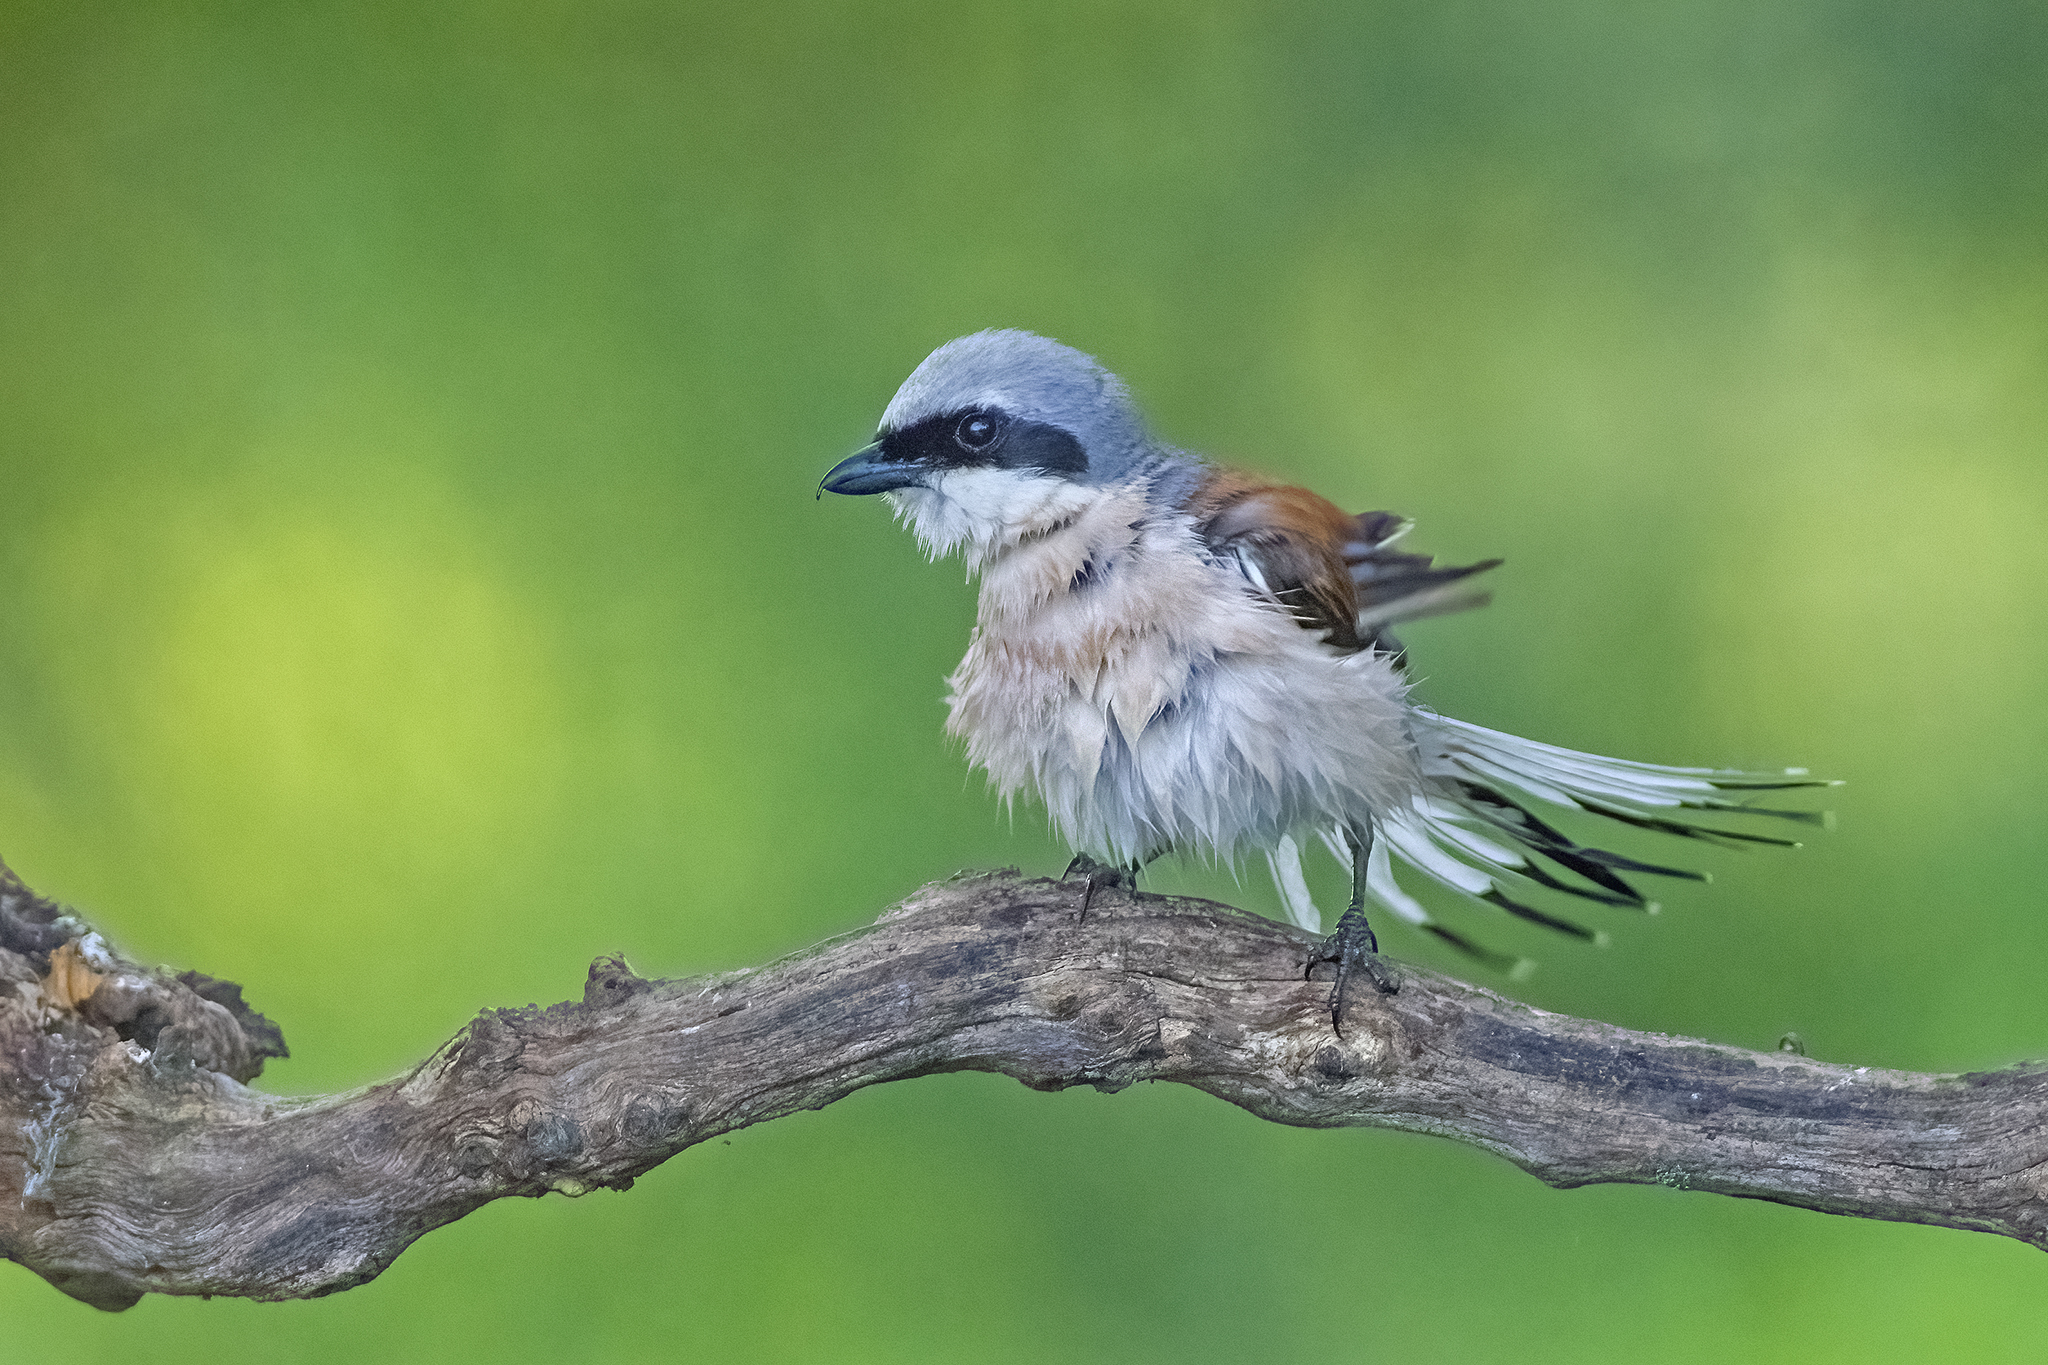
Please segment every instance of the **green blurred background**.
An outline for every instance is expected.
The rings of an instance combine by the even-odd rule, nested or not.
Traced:
[[[1608,952],[1461,918],[1545,965],[1519,992],[1544,1007],[1759,1047],[1796,1028],[1825,1060],[1956,1071],[2048,1055],[2042,772],[2048,765],[2048,11],[2023,3],[1134,4],[128,3],[7,1],[0,39],[0,850],[33,885],[85,910],[134,954],[239,979],[294,1047],[262,1084],[294,1094],[367,1084],[426,1054],[480,1007],[567,999],[601,950],[666,975],[752,964],[857,926],[924,880],[973,865],[1063,866],[1034,812],[1008,822],[940,736],[941,694],[974,608],[957,566],[929,567],[877,504],[811,498],[820,472],[863,439],[898,380],[938,341],[987,325],[1029,326],[1083,346],[1126,375],[1171,439],[1300,478],[1348,505],[1414,513],[1424,549],[1507,559],[1493,608],[1412,632],[1424,698],[1461,717],[1550,741],[1664,762],[1806,763],[1843,778],[1840,831],[1793,855],[1705,853],[1717,885],[1669,889],[1660,920],[1611,918]],[[375,1284],[311,1304],[156,1300],[107,1317],[5,1269],[0,1354],[12,1359],[990,1360],[2039,1360],[2048,1349],[2048,1259],[2014,1242],[1642,1187],[1553,1192],[1488,1155],[1407,1134],[1289,1131],[1177,1087],[1043,1096],[983,1075],[888,1086],[685,1154],[625,1193],[500,1203],[424,1239]],[[1191,871],[1162,881],[1270,908],[1264,886]],[[1398,930],[1395,955],[1470,970]]]

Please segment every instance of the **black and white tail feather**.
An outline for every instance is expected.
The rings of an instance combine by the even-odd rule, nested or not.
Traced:
[[[1604,944],[1607,935],[1520,900],[1530,887],[1653,914],[1660,908],[1623,877],[1623,873],[1708,881],[1706,873],[1645,862],[1579,843],[1533,813],[1529,801],[1597,814],[1623,824],[1714,844],[1798,847],[1798,839],[1697,823],[1680,812],[1698,811],[1827,826],[1828,813],[1757,806],[1754,793],[1840,785],[1797,768],[1757,772],[1657,765],[1596,755],[1516,737],[1414,707],[1409,720],[1433,793],[1414,796],[1410,809],[1384,813],[1375,822],[1365,888],[1367,901],[1496,969],[1524,977],[1532,961],[1491,950],[1439,922],[1395,879],[1394,860],[1458,895],[1569,936]],[[1377,511],[1358,516],[1359,537],[1345,546],[1345,559],[1359,594],[1358,638],[1401,664],[1405,651],[1388,629],[1391,625],[1485,605],[1489,597],[1466,580],[1500,564],[1498,559],[1456,568],[1433,568],[1431,557],[1391,549],[1414,523]],[[1273,880],[1292,921],[1313,932],[1322,932],[1322,915],[1308,887],[1297,841],[1283,837],[1268,855]],[[1340,825],[1316,831],[1341,866],[1352,865],[1350,837]]]
[[[1498,969],[1525,975],[1530,962],[1488,949],[1442,924],[1394,877],[1395,860],[1432,882],[1518,918],[1585,940],[1603,943],[1606,935],[1526,902],[1527,887],[1562,893],[1600,904],[1654,913],[1659,907],[1624,878],[1623,873],[1706,881],[1706,873],[1650,863],[1579,843],[1536,815],[1530,802],[1588,811],[1632,826],[1723,845],[1756,844],[1797,847],[1797,839],[1697,823],[1682,813],[1696,811],[1825,826],[1825,813],[1756,806],[1732,794],[1838,785],[1798,769],[1758,772],[1662,766],[1600,756],[1530,741],[1418,709],[1411,720],[1427,775],[1438,792],[1413,798],[1410,809],[1387,813],[1376,822],[1365,887],[1369,902]],[[1323,922],[1302,874],[1300,846],[1288,838],[1269,854],[1275,882],[1293,922],[1319,933]],[[1349,839],[1341,828],[1318,831],[1340,864],[1351,862]]]

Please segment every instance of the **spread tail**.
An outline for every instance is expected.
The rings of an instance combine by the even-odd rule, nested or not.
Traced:
[[[1534,814],[1531,801],[1590,811],[1621,823],[1723,846],[1754,844],[1796,847],[1799,841],[1772,834],[1697,822],[1688,812],[1826,826],[1827,813],[1752,804],[1761,792],[1840,785],[1809,776],[1804,769],[1757,772],[1661,766],[1599,756],[1522,739],[1420,710],[1412,718],[1426,773],[1438,790],[1379,818],[1365,885],[1369,901],[1400,919],[1434,934],[1489,965],[1521,975],[1529,962],[1491,951],[1444,927],[1394,879],[1392,858],[1453,891],[1530,922],[1588,941],[1604,942],[1606,935],[1528,903],[1529,888],[1562,893],[1590,902],[1654,913],[1657,907],[1621,874],[1650,875],[1705,881],[1704,873],[1647,862],[1580,844]],[[1317,929],[1320,922],[1299,867],[1299,849],[1288,839],[1272,855],[1276,883],[1295,923]],[[1339,829],[1322,835],[1341,863],[1350,861],[1349,845]]]

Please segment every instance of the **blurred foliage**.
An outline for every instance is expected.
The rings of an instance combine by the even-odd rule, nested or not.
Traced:
[[[810,496],[929,347],[982,325],[1026,325],[1083,346],[1126,374],[1171,438],[1420,518],[1419,545],[1451,557],[1507,556],[1494,608],[1413,632],[1425,698],[1457,715],[1546,740],[1667,762],[1804,763],[1843,778],[1841,830],[1792,856],[1705,854],[1718,885],[1670,890],[1659,920],[1613,919],[1610,951],[1479,925],[1545,965],[1522,993],[1544,1007],[1763,1047],[1795,1027],[1823,1059],[1956,1071],[2046,1055],[2043,791],[2048,758],[2048,11],[2003,3],[1601,3],[664,5],[5,0],[0,20],[0,849],[32,884],[84,909],[135,953],[241,980],[294,1046],[263,1083],[297,1093],[366,1084],[426,1054],[480,1007],[569,998],[598,951],[668,975],[753,963],[858,925],[923,880],[969,865],[1062,866],[1035,812],[1007,821],[940,736],[940,695],[973,615],[957,566],[928,567],[876,506]],[[891,1086],[685,1154],[626,1194],[499,1205],[425,1239],[374,1285],[310,1304],[160,1301],[103,1317],[17,1271],[0,1276],[10,1358],[610,1360],[2011,1360],[2048,1352],[2043,1257],[2017,1243],[1652,1189],[1548,1190],[1483,1153],[1401,1134],[1287,1131],[1175,1088],[1046,1097],[986,1076]],[[1268,891],[1197,867],[1162,880],[1265,907]],[[1393,953],[1467,970],[1397,931]]]

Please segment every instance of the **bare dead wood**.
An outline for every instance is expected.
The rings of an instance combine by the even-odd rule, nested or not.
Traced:
[[[1000,1071],[1038,1089],[1160,1081],[1187,1083],[1277,1122],[1304,1126],[1375,1125],[1452,1137],[1496,1152],[1554,1186],[1649,1181],[1862,1216],[1986,1230],[2048,1247],[2048,1073],[2036,1067],[1953,1077],[1853,1068],[1619,1028],[1542,1012],[1465,983],[1403,965],[1398,996],[1362,993],[1340,1040],[1329,1025],[1326,982],[1303,983],[1306,934],[1207,902],[1110,895],[1082,922],[1074,886],[998,873],[928,886],[862,934],[765,968],[698,980],[642,981],[615,958],[593,965],[582,1002],[485,1013],[407,1076],[346,1095],[290,1101],[245,1086],[283,1041],[228,983],[137,969],[0,870],[0,1251],[84,1302],[120,1310],[148,1292],[282,1299],[320,1295],[369,1281],[417,1237],[499,1197],[619,1187],[692,1144],[887,1081],[956,1070]]]

